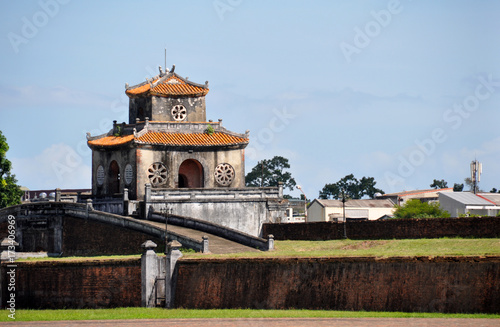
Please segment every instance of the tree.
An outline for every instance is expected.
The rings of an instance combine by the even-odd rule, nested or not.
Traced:
[[[373,199],[376,193],[380,193],[384,194],[384,191],[375,187],[376,182],[375,182],[373,177],[362,177],[360,181],[352,174],[347,175],[336,183],[330,184],[326,184],[320,192],[318,197],[321,199],[338,199],[342,198],[342,191],[344,191],[346,197],[353,199],[360,199],[365,196],[367,196]]]
[[[492,190],[490,190],[490,193],[498,193],[496,192],[500,193],[500,190],[495,189],[497,188],[492,188]]]
[[[403,205],[395,205],[396,209],[394,213],[394,218],[405,218],[403,219],[412,218],[435,218],[439,217],[446,218],[450,217],[450,214],[446,211],[441,209],[438,203],[432,203],[422,202],[418,199],[410,199]]]
[[[290,172],[284,170],[291,168],[286,158],[279,156],[275,156],[269,160],[266,159],[261,161],[246,175],[245,180],[246,186],[260,187],[277,186],[279,182],[283,182],[283,187],[288,188],[292,191],[296,185],[296,183]]]
[[[461,184],[455,183],[453,187],[453,191],[456,192],[462,192],[464,188],[464,184]]]
[[[432,188],[438,189],[447,188],[447,183],[446,181],[442,179],[443,180],[438,180],[434,179],[432,184],[429,186]]]
[[[10,172],[12,165],[10,161],[6,157],[6,152],[8,151],[9,147],[6,139],[0,130],[0,208],[2,208],[21,203],[21,197],[23,193],[19,186],[17,185],[17,181],[14,175]]]

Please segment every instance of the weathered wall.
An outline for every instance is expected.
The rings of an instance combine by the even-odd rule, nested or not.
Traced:
[[[102,308],[140,306],[141,302],[141,280],[140,259],[128,259],[126,260],[110,260],[75,262],[18,262],[16,270],[16,309],[28,308],[39,309],[88,308]],[[8,300],[6,273],[7,266],[3,264],[1,269],[2,283],[2,305],[5,308],[7,298]]]
[[[346,229],[348,238],[353,239],[403,239],[426,238],[454,237],[458,236],[463,237],[482,237],[487,238],[500,237],[500,217],[490,217],[486,218],[439,218],[417,219],[395,219],[372,221],[347,222]],[[344,226],[342,223],[324,222],[314,222],[312,223],[300,223],[264,224],[262,228],[262,236],[267,238],[267,235],[272,234],[276,240],[317,240],[340,239],[344,238]]]
[[[153,240],[158,246],[157,250],[160,253],[164,251],[164,242],[160,239],[151,237],[150,235],[107,224],[86,220],[69,217],[65,217],[63,221],[64,226],[62,246],[63,256],[80,256],[103,255],[114,255],[137,254],[141,253],[140,245],[147,240]]]
[[[500,313],[500,257],[482,258],[437,258],[417,257],[415,258],[389,258],[385,259],[363,258],[243,259],[179,260],[176,275],[175,307],[192,308],[206,308],[303,309],[429,312]]]

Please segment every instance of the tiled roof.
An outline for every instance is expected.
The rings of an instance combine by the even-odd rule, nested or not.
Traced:
[[[135,95],[150,94],[162,96],[203,96],[207,94],[209,90],[208,87],[203,87],[203,86],[186,80],[175,74],[168,74],[171,76],[158,77],[150,83],[148,82],[131,87],[126,90],[126,95]]]
[[[248,138],[244,138],[223,133],[216,132],[212,134],[202,133],[177,133],[155,132],[149,132],[135,140],[139,143],[164,145],[185,146],[207,146],[230,145],[248,144]]]
[[[134,139],[134,135],[129,135],[125,136],[107,136],[99,139],[87,141],[89,145],[100,146],[115,146],[125,144],[133,140]]]
[[[136,143],[143,144],[178,146],[222,146],[247,144],[249,139],[224,133],[216,132],[212,134],[202,133],[178,133],[156,132],[149,132],[141,136],[135,138],[134,135],[130,135],[119,137],[111,136],[107,136],[99,139],[88,141],[88,144],[92,146],[115,146],[125,144],[134,140]]]

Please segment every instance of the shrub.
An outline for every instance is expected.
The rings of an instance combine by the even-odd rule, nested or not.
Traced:
[[[394,213],[394,218],[439,218],[437,217],[447,218],[451,215],[446,211],[441,209],[438,203],[432,203],[422,202],[417,199],[412,199],[407,201],[403,206],[396,205],[396,210]]]

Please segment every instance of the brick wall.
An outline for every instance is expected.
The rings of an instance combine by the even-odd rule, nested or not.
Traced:
[[[143,233],[126,229],[108,224],[92,221],[74,218],[66,216],[63,221],[64,226],[63,233],[63,242],[62,247],[64,256],[116,255],[135,254],[142,253],[141,244],[150,239],[158,245],[157,252],[160,253],[164,252],[164,243],[161,239],[155,238]]]
[[[215,259],[179,260],[176,276],[175,306],[185,308],[207,308],[300,309],[390,311],[427,312],[500,313],[500,257],[460,257],[438,258],[416,257],[414,258],[333,258],[231,259],[227,260]]]
[[[18,262],[16,270],[16,309],[30,308],[37,309],[94,308],[141,306],[141,272],[140,259],[129,259],[127,260],[100,260],[72,262],[49,261],[41,262]],[[2,305],[4,309],[8,298],[6,274],[7,265],[2,264],[1,272],[2,280]]]
[[[500,217],[490,217],[488,218],[439,218],[417,219],[395,219],[372,221],[346,222],[347,237],[351,239],[415,239],[419,238],[462,237],[468,237],[487,238],[500,237]],[[272,233],[276,240],[323,240],[340,239],[344,238],[344,226],[342,223],[324,222],[314,222],[312,223],[291,223],[271,224],[267,223],[263,225],[262,231],[263,238]]]

